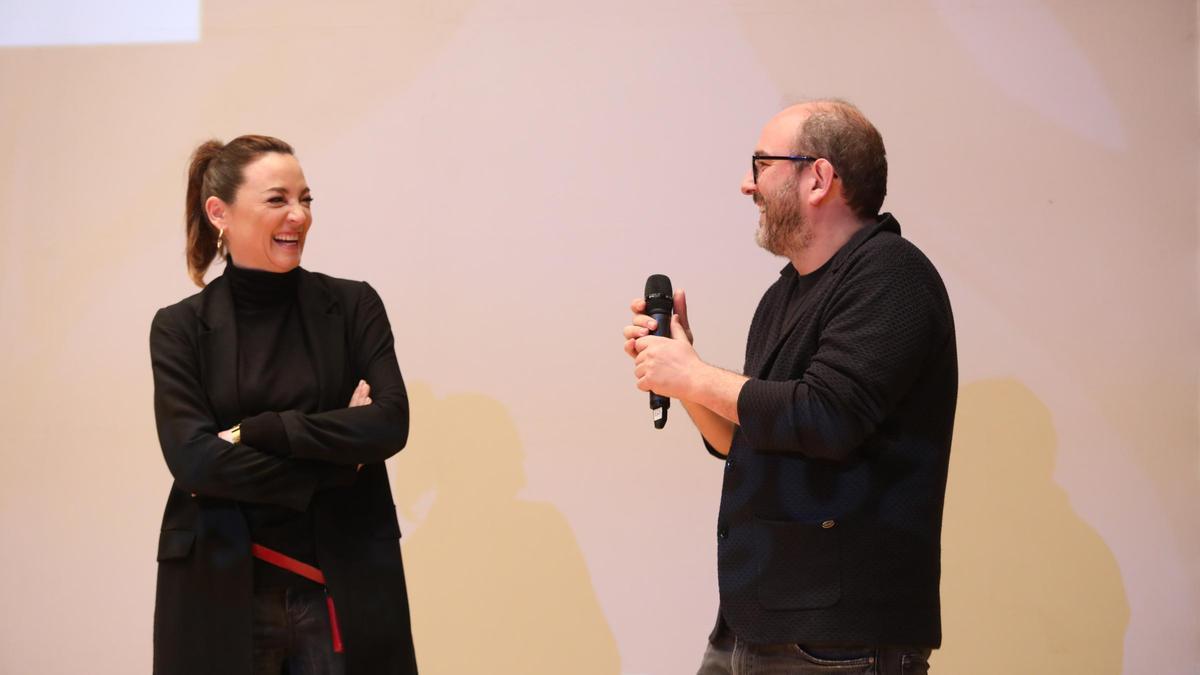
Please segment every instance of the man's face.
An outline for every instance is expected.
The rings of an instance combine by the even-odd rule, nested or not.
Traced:
[[[765,186],[760,172],[759,189],[751,196],[761,212],[755,242],[773,255],[786,256],[791,252],[803,249],[810,243],[812,236],[811,229],[805,218],[802,201],[799,197],[799,172],[802,166],[783,161],[784,166],[774,168],[780,174],[788,173],[777,185]]]
[[[758,245],[773,254],[784,256],[804,248],[810,243],[812,236],[811,228],[805,216],[805,206],[801,196],[803,172],[809,163],[786,160],[757,160],[757,180],[754,171],[749,171],[743,180],[741,191],[751,197],[761,213],[755,238]],[[794,106],[779,113],[767,123],[761,134],[754,154],[766,156],[788,156],[797,154],[795,146],[797,133],[809,113],[805,106]]]

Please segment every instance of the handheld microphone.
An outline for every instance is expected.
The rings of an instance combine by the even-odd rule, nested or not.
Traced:
[[[666,275],[656,274],[651,276],[646,280],[645,291],[646,313],[656,321],[656,328],[653,335],[671,338],[671,319],[673,312],[673,291],[670,279]],[[667,415],[670,404],[670,398],[658,395],[651,391],[649,395],[650,407],[652,411],[653,423],[656,429],[663,429],[667,421]]]

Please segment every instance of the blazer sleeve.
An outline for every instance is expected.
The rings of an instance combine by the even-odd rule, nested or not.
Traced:
[[[162,451],[177,488],[203,496],[233,499],[239,501],[282,505],[300,511],[305,510],[316,490],[353,481],[353,468],[276,457],[243,444],[232,444],[217,437],[219,429],[208,402],[200,375],[194,326],[186,308],[177,306],[159,310],[151,324],[150,347],[154,386],[154,406],[157,430]]]
[[[353,341],[351,348],[352,367],[370,384],[372,404],[308,414],[293,410],[280,413],[291,457],[350,465],[381,462],[400,451],[406,444],[409,428],[409,409],[406,391],[395,354],[393,333],[381,298],[369,284],[362,282],[356,310],[353,314],[350,336]]]
[[[940,278],[926,259],[915,250],[887,252],[887,257],[878,256],[869,264],[857,264],[846,275],[830,302],[815,354],[799,379],[780,381],[751,379],[743,386],[737,402],[741,428],[751,446],[760,451],[782,452],[835,461],[847,461],[907,393],[928,363],[931,353],[944,347],[952,332],[949,308]]]

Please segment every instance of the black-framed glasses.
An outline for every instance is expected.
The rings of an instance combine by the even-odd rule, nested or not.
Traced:
[[[805,155],[789,156],[752,155],[752,175],[754,183],[756,186],[760,171],[760,162],[766,160],[783,160],[797,162],[814,162],[819,158]]]

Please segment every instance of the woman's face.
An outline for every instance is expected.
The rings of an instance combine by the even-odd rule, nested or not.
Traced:
[[[282,273],[296,268],[300,263],[307,232],[312,223],[311,206],[312,198],[299,163],[293,155],[268,152],[243,168],[243,182],[232,203],[227,204],[215,196],[208,199],[205,206],[211,223],[224,231],[224,238],[233,261],[238,267]]]

